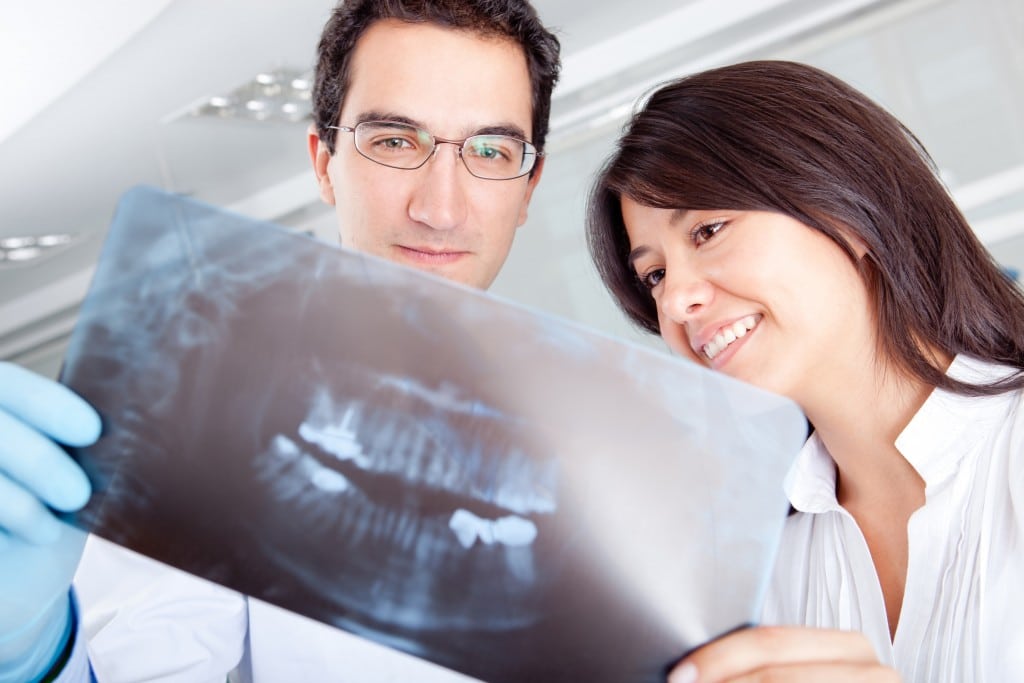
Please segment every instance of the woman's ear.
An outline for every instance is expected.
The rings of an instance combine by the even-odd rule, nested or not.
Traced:
[[[855,261],[860,262],[870,251],[866,242],[860,237],[858,233],[847,225],[836,219],[825,219],[825,223],[838,233],[838,240],[845,244],[853,255]]]
[[[869,249],[866,243],[855,233],[849,230],[843,230],[843,236],[852,251],[855,255],[857,260],[860,261],[869,253]]]

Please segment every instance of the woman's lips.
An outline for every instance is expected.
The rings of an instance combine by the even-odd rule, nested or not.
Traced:
[[[700,352],[705,360],[711,362],[714,366],[716,360],[722,360],[729,355],[729,351],[741,345],[743,339],[756,328],[762,317],[759,313],[745,316],[719,328],[706,343],[700,345]]]

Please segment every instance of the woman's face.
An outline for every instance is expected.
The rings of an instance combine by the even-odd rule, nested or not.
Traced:
[[[790,217],[772,212],[725,210],[681,211],[651,208],[623,198],[622,211],[630,243],[632,267],[656,301],[662,337],[675,352],[734,377],[787,396],[808,410],[816,401],[842,393],[842,386],[870,365],[875,349],[875,328],[865,284],[845,252],[827,236]]]

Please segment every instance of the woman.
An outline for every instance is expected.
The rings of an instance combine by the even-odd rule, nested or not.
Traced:
[[[764,612],[764,624],[783,624],[735,633],[697,651],[673,670],[672,682],[733,680],[756,671],[780,680],[1024,681],[1024,463],[1024,298],[992,261],[936,176],[929,156],[910,132],[877,105],[838,79],[808,66],[783,62],[751,62],[692,75],[661,88],[637,114],[596,182],[589,209],[589,241],[601,276],[626,314],[642,328],[661,335],[675,353],[796,400],[815,428],[792,470],[786,489],[795,512],[788,520]]]

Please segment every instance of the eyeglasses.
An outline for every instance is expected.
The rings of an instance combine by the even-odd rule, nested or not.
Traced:
[[[508,135],[496,134],[479,134],[460,140],[451,140],[436,137],[424,130],[407,124],[387,121],[365,121],[353,127],[329,126],[334,130],[353,133],[356,150],[367,159],[388,167],[409,170],[420,168],[432,157],[440,143],[457,145],[459,155],[468,171],[475,177],[492,180],[505,180],[517,178],[527,174],[534,168],[537,158],[542,155],[532,143]]]

